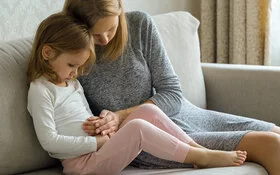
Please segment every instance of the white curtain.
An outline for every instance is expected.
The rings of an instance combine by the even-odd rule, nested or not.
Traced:
[[[268,4],[267,17],[267,30],[265,44],[266,44],[265,51],[265,59],[266,57],[265,63],[266,65],[279,66],[280,66],[280,0],[269,0]]]
[[[201,51],[201,56],[202,62],[220,63],[239,64],[264,65],[270,63],[272,50],[267,47],[273,47],[273,45],[269,44],[272,36],[268,36],[268,32],[273,33],[271,26],[276,22],[270,21],[272,12],[270,9],[274,6],[277,1],[278,5],[278,9],[280,8],[279,3],[280,0],[203,0],[201,2],[201,24],[200,29]]]

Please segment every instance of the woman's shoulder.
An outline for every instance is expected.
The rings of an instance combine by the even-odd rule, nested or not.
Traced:
[[[144,17],[144,18],[151,15],[149,15],[149,14],[143,11],[127,11],[129,12],[125,12],[125,15],[129,17],[131,16]]]
[[[149,21],[151,20],[151,16],[147,13],[142,11],[130,11],[125,13],[127,20],[131,23],[138,23],[142,21]]]

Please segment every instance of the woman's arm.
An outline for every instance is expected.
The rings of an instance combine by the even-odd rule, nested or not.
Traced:
[[[155,94],[149,99],[156,105],[168,116],[172,115],[176,113],[181,109],[182,99],[183,99],[182,92],[178,76],[175,73],[161,39],[158,31],[151,17],[147,14],[139,12],[143,17],[144,15],[141,25],[141,37],[142,51],[145,59],[146,59],[148,67],[151,74],[152,86],[155,90]],[[177,39],[176,37],[172,39]]]
[[[144,13],[140,12],[135,12],[130,14],[128,21],[134,21],[133,25],[130,23],[129,30],[131,40],[129,45],[134,48],[134,52],[138,53],[140,50],[142,54],[136,54],[137,57],[134,64],[141,64],[140,68],[142,68],[149,71],[145,72],[152,78],[147,82],[151,82],[150,86],[155,89],[155,94],[145,101],[144,103],[152,103],[156,105],[160,108],[169,116],[174,114],[178,112],[181,108],[182,97],[182,93],[180,85],[179,80],[173,69],[162,43],[157,30],[150,16]],[[92,128],[90,122],[87,123],[88,127],[86,132],[91,132],[92,134],[98,131],[104,131],[104,135],[112,131],[112,130],[116,131],[121,122],[140,104],[134,106],[124,109],[112,112],[102,112],[100,116],[104,115],[105,117],[97,124],[91,124],[95,126]],[[129,79],[128,82],[134,82],[134,84],[141,83],[134,79]],[[129,72],[129,68],[126,73],[135,74],[135,72]],[[129,98],[135,98],[132,94]],[[134,65],[135,68],[140,65]],[[130,17],[133,20],[129,20]],[[123,55],[124,58],[127,55]],[[135,71],[135,69],[131,69],[131,70]]]

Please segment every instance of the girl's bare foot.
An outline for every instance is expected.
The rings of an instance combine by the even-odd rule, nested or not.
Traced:
[[[190,163],[196,165],[193,167],[198,168],[206,168],[217,167],[234,166],[238,166],[243,164],[246,159],[247,153],[246,151],[225,151],[213,150],[191,147],[186,157],[185,162],[189,164]]]

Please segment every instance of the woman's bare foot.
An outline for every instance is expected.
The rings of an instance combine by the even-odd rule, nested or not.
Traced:
[[[243,164],[246,159],[247,153],[246,151],[228,151],[210,150],[208,149],[191,147],[186,157],[184,162],[189,164],[190,163],[196,165],[193,167],[198,168],[206,168],[217,167],[234,166],[238,166]]]

